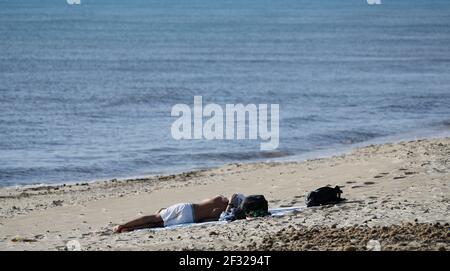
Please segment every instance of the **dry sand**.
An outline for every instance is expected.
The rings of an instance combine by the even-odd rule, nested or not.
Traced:
[[[450,138],[367,146],[356,150],[349,154],[302,162],[234,164],[218,168],[167,176],[128,180],[116,180],[86,184],[29,188],[0,188],[0,250],[65,250],[68,241],[75,240],[80,243],[82,250],[229,250],[254,249],[297,250],[302,249],[363,250],[372,238],[381,243],[381,249],[450,250],[449,224],[450,217]],[[222,225],[199,225],[187,228],[157,231],[143,230],[121,234],[113,234],[111,230],[113,226],[141,215],[154,213],[161,208],[179,202],[195,202],[217,194],[230,195],[235,192],[250,194],[263,194],[268,198],[270,207],[299,206],[304,205],[305,196],[310,191],[324,185],[340,185],[348,202],[337,205],[314,208],[282,217],[263,218],[250,221],[238,221]]]

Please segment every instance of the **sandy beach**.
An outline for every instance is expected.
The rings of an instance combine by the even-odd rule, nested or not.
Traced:
[[[370,240],[378,240],[382,250],[450,250],[450,138],[442,138],[367,146],[343,155],[300,162],[233,164],[218,168],[158,177],[30,188],[1,188],[0,193],[0,250],[66,250],[68,241],[77,240],[83,250],[365,250]],[[279,217],[269,217],[246,221],[238,221],[222,225],[198,225],[188,228],[165,230],[142,230],[121,234],[112,234],[113,226],[141,215],[151,214],[163,207],[180,202],[195,202],[219,194],[228,196],[235,192],[250,194],[264,194],[269,201],[270,208],[296,206],[303,206],[307,192],[326,185],[340,185],[348,202],[336,205],[313,208]]]

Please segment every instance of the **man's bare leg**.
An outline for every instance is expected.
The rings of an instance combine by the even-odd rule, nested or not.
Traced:
[[[124,224],[118,226],[114,228],[114,232],[119,233],[131,231],[139,229],[148,228],[164,227],[164,222],[159,214],[155,214],[155,215],[144,216],[136,219]]]

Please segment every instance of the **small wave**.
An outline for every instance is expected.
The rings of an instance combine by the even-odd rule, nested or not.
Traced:
[[[445,120],[441,122],[440,121],[439,126],[442,126],[446,128],[450,128],[450,120]]]
[[[256,160],[272,158],[276,158],[283,157],[291,155],[290,153],[282,151],[268,151],[262,152],[257,151],[253,152],[226,152],[212,153],[214,152],[208,153],[201,153],[189,154],[188,156],[190,160],[195,161],[213,160],[214,161],[241,161]],[[171,157],[176,155],[170,155]]]
[[[66,166],[54,167],[56,168],[50,167],[31,167],[27,168],[23,167],[12,167],[0,169],[0,180],[3,180],[11,178],[21,178],[19,177],[25,178],[29,177],[50,176],[57,173],[72,174],[93,174],[101,171],[102,169],[98,167],[94,166],[80,166],[64,165]]]
[[[291,127],[295,127],[299,124],[315,122],[329,122],[329,120],[324,119],[326,118],[321,117],[318,115],[306,115],[304,116],[293,117],[289,118],[283,119],[283,124]]]
[[[195,94],[193,90],[186,88],[161,88],[159,89],[146,89],[146,93],[136,93],[134,92],[131,94],[116,98],[115,97],[112,101],[108,101],[105,105],[107,107],[130,106],[137,105],[151,105],[165,103],[185,103],[186,101],[185,97],[191,97]]]
[[[331,131],[327,133],[316,134],[312,134],[307,137],[316,142],[324,142],[328,144],[351,144],[363,142],[372,139],[379,137],[386,136],[386,133],[376,132],[372,132],[361,130],[342,130],[338,131]]]

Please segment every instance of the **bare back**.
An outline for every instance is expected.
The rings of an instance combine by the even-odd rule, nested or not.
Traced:
[[[227,198],[223,196],[216,196],[216,197],[203,201],[197,204],[193,204],[194,211],[195,215],[195,222],[201,222],[214,220],[218,220],[222,212],[225,211],[229,202]]]

